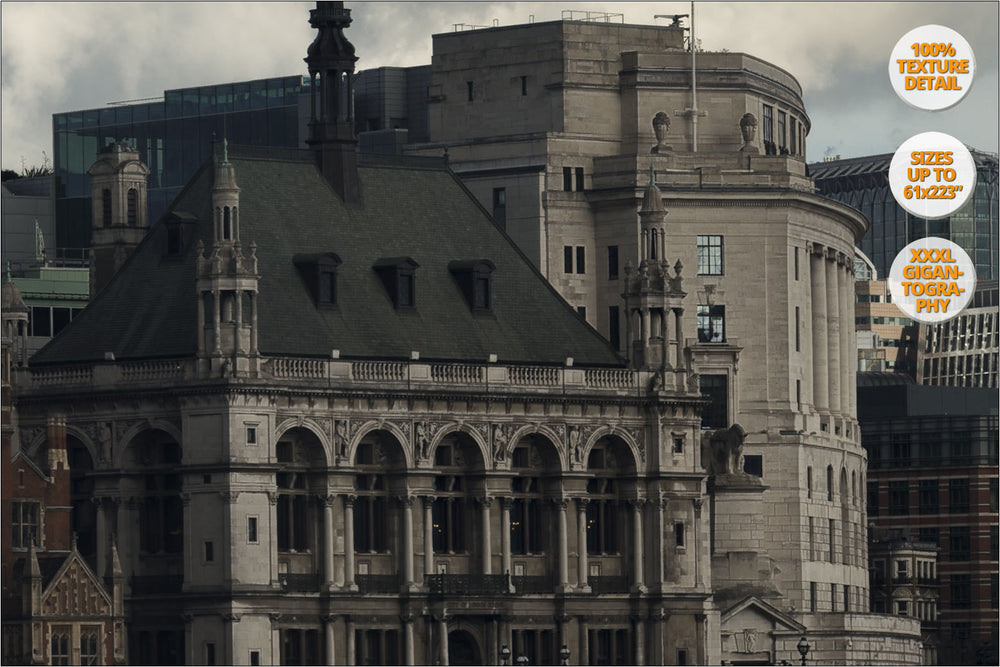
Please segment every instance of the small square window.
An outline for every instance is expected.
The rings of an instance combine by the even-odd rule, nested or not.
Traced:
[[[203,483],[206,484],[210,484],[212,481],[212,476],[209,474],[204,474],[203,477]]]
[[[763,477],[763,468],[762,455],[744,455],[744,464],[743,471],[747,474],[759,477]]]
[[[577,306],[576,309],[580,316],[586,319],[587,313],[586,307],[584,306]]]
[[[247,534],[249,543],[258,543],[258,517],[254,516],[249,516],[247,519]]]

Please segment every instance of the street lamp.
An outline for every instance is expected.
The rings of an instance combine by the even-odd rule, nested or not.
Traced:
[[[561,647],[559,653],[561,661],[561,665],[568,665],[571,653],[566,644],[564,643]]]
[[[796,646],[801,656],[801,663],[803,666],[806,665],[806,657],[810,650],[810,645],[805,636],[801,637]]]
[[[505,643],[500,650],[500,654],[503,666],[507,666],[511,654],[510,650]]]

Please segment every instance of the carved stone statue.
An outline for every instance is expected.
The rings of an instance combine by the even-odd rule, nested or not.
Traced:
[[[336,420],[335,423],[334,441],[336,456],[343,458],[347,456],[347,439],[346,428],[347,422],[344,420]]]
[[[754,114],[748,112],[741,117],[739,124],[744,144],[742,150],[746,151],[750,148],[754,140],[758,123]]]
[[[427,459],[429,453],[428,449],[429,445],[429,439],[427,435],[426,426],[425,422],[417,422],[416,427],[415,457],[419,459]]]
[[[666,144],[666,136],[670,126],[670,118],[665,112],[661,111],[656,113],[652,121],[654,132],[656,138],[657,144],[651,148],[651,153],[655,154],[668,152],[672,150],[672,147]]]
[[[572,458],[577,464],[582,464],[581,432],[579,426],[571,426],[569,429],[569,441]]]
[[[734,424],[728,428],[716,430],[710,434],[702,446],[702,464],[711,475],[734,475],[743,476],[742,464],[743,454],[743,446],[746,436],[744,429],[738,424]]]

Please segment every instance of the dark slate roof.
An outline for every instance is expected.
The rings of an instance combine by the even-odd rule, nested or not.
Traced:
[[[578,365],[623,366],[622,358],[551,287],[440,160],[388,158],[377,162],[366,158],[359,167],[364,206],[347,208],[316,169],[310,151],[230,147],[229,155],[240,191],[240,235],[245,255],[251,242],[256,242],[259,274],[259,347],[262,354],[328,357],[335,348],[343,358],[409,359],[411,351],[419,351],[422,360],[484,361],[493,353],[501,363],[562,363],[571,356]],[[211,190],[215,172],[209,161],[195,175],[119,273],[77,318],[31,360],[33,365],[96,361],[113,351],[117,360],[193,356],[196,352],[195,241],[186,244],[182,257],[165,257],[165,219],[172,215],[196,216],[196,237],[212,247]],[[342,260],[338,270],[338,308],[317,309],[294,256],[334,253]],[[484,259],[494,262],[492,315],[474,315],[448,263]],[[416,261],[416,312],[398,313],[373,266],[380,260],[403,257]]]

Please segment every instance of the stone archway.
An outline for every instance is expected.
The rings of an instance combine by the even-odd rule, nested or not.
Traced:
[[[471,633],[465,630],[456,630],[449,633],[448,638],[448,664],[452,666],[475,665],[483,665],[482,651],[476,639]]]

